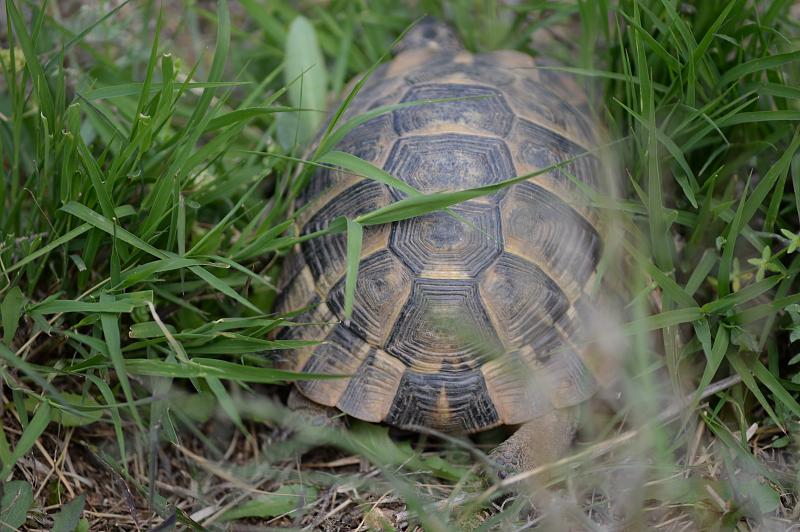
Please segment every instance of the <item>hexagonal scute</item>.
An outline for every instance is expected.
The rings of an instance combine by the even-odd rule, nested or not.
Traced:
[[[539,339],[550,336],[553,328],[553,323],[559,321],[569,308],[570,303],[556,283],[539,268],[523,258],[505,253],[479,277],[480,295],[485,303],[495,327],[508,349],[515,349],[526,345],[537,344]]]
[[[445,371],[438,373],[419,373],[412,370],[406,371],[397,389],[394,402],[385,420],[389,424],[402,427],[411,425],[426,426],[445,432],[471,433],[498,425],[500,419],[486,388],[486,384],[480,370],[475,369],[455,372]]]
[[[430,127],[439,128],[455,125],[462,129],[486,132],[503,137],[509,133],[514,117],[501,92],[493,88],[484,86],[452,83],[440,83],[413,86],[401,101],[406,102],[419,100],[449,98],[466,98],[462,100],[424,104],[400,109],[393,112],[395,129],[398,134],[402,135]]]
[[[599,259],[601,244],[599,236],[592,226],[573,209],[556,196],[539,186],[529,182],[524,182],[510,188],[500,207],[505,240],[505,251],[524,258],[540,267],[548,277],[552,278],[571,301],[578,297],[592,274]]]
[[[361,260],[357,278],[354,303],[350,326],[353,331],[373,345],[382,346],[391,330],[399,312],[411,292],[412,282],[411,273],[395,255],[386,249]],[[345,278],[343,278],[331,289],[329,306],[344,321],[344,300]]]
[[[335,219],[342,216],[354,217],[390,203],[390,197],[386,187],[374,181],[362,180],[339,194],[322,207],[309,221],[304,227],[303,234],[307,234],[324,229]],[[310,239],[302,244],[303,254],[315,280],[321,289],[326,289],[339,278],[344,269],[346,258],[346,233],[337,233]],[[378,226],[365,228],[364,235],[365,247],[368,240],[387,228]]]
[[[508,147],[502,140],[470,135],[449,133],[449,134],[401,137],[395,144],[384,167],[386,171],[425,193],[458,190],[492,184],[515,176],[515,170]],[[393,190],[392,193],[402,198],[402,194]]]
[[[448,279],[415,279],[411,296],[403,308],[386,344],[386,351],[393,355],[414,371],[425,373],[439,373],[446,368],[450,371],[462,371],[477,367],[487,359],[497,356],[503,349],[481,302],[474,282]]]
[[[521,161],[530,167],[543,169],[580,155],[582,155],[563,167],[564,172],[559,168],[550,172],[566,190],[575,190],[577,187],[574,181],[576,179],[597,191],[601,191],[604,184],[602,177],[602,167],[599,160],[593,155],[584,155],[585,149],[555,132],[540,125],[519,118],[513,129],[509,144],[514,152],[516,160]]]
[[[453,278],[472,278],[493,261],[502,251],[502,238],[497,206],[466,203],[451,208],[463,220],[443,211],[438,211],[406,220],[393,224],[390,240],[390,246],[397,254],[415,273],[424,277]]]
[[[574,91],[570,91],[565,87],[560,87],[545,83],[526,77],[521,84],[520,89],[509,92],[509,104],[519,117],[541,124],[546,127],[553,127],[572,140],[586,148],[594,148],[597,141],[597,135],[591,121],[573,105],[573,101],[579,104],[586,98],[576,99]]]

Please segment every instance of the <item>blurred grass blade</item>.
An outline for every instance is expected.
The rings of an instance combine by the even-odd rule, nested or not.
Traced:
[[[704,317],[701,308],[693,307],[680,309],[667,311],[633,321],[628,323],[623,327],[623,331],[628,334],[636,334],[641,332],[650,331],[694,321]]]
[[[759,58],[743,63],[737,65],[727,71],[720,80],[720,85],[725,85],[751,74],[766,70],[775,69],[785,64],[788,64],[800,60],[800,51],[796,51],[781,54],[777,54]]]
[[[92,101],[144,95],[145,84],[141,82],[132,82],[102,87],[95,89],[83,94],[83,98],[88,101]],[[250,84],[249,82],[208,82],[189,82],[185,84],[185,89],[189,90],[223,88],[231,88],[243,86]],[[164,89],[164,84],[160,82],[152,82],[146,92],[147,97]],[[181,86],[174,86],[173,90],[177,91],[181,90]]]
[[[363,226],[357,222],[347,219],[347,244],[345,292],[344,307],[345,319],[349,320],[352,315],[355,293],[357,276],[360,260],[363,236]]]
[[[338,166],[356,175],[367,177],[372,180],[379,182],[396,189],[410,196],[419,196],[421,193],[404,181],[393,176],[384,170],[356,156],[349,153],[338,151],[331,151],[321,157],[317,162]]]

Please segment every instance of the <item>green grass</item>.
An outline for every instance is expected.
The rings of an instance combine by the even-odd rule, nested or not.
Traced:
[[[625,285],[620,372],[625,371],[623,406],[588,422],[573,456],[546,472],[601,523],[624,522],[634,529],[656,524],[723,529],[785,524],[798,518],[800,481],[796,474],[800,409],[800,299],[796,280],[800,267],[800,23],[791,1],[715,0],[680,3],[669,0],[525,1],[509,7],[495,1],[422,1],[416,10],[392,1],[308,3],[254,0],[180,3],[130,2],[112,11],[103,2],[72,14],[60,2],[9,0],[2,56],[0,151],[4,177],[0,191],[0,294],[3,423],[0,427],[1,522],[9,526],[63,523],[61,530],[110,524],[87,510],[128,515],[121,527],[170,521],[211,529],[251,515],[273,526],[318,526],[322,523],[393,522],[398,512],[429,529],[516,529],[532,518],[522,497],[505,501],[506,512],[491,510],[509,483],[486,488],[480,477],[482,452],[501,439],[496,431],[473,440],[403,435],[391,441],[384,428],[356,423],[345,437],[303,428],[279,406],[280,384],[302,377],[273,369],[262,353],[303,344],[271,339],[270,332],[293,321],[271,313],[281,258],[299,239],[292,231],[295,198],[319,164],[335,165],[390,184],[395,178],[335,149],[337,139],[372,115],[342,119],[354,90],[346,82],[389,59],[392,43],[423,13],[449,20],[472,51],[512,48],[548,58],[588,84],[594,109],[607,130],[620,193],[591,197],[600,212],[617,221],[609,240],[618,244],[623,258],[604,263],[604,278]],[[409,199],[327,229],[348,232],[348,256],[358,257],[362,226],[417,216],[496,189],[425,195],[409,189]],[[314,451],[317,463],[344,458],[344,466],[299,469],[292,458],[300,451],[328,441],[340,451]],[[673,397],[691,398],[668,409],[653,389],[666,379]],[[312,152],[310,142],[328,110],[334,118]],[[363,457],[373,475],[366,480],[347,464]],[[352,305],[356,264],[350,260],[346,306]],[[64,470],[113,487],[89,488]],[[538,38],[554,30],[567,37]]]

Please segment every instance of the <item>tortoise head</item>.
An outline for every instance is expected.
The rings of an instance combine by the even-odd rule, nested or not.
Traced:
[[[451,27],[435,18],[430,16],[426,16],[420,20],[412,27],[407,32],[395,48],[397,54],[409,51],[433,50],[443,52],[457,52],[464,49],[456,33]]]

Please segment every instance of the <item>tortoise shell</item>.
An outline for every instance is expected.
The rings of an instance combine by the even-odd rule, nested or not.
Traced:
[[[398,426],[421,425],[449,432],[469,433],[504,424],[528,422],[551,408],[575,405],[592,395],[596,386],[584,341],[591,286],[601,247],[596,214],[575,199],[579,186],[600,187],[601,165],[593,156],[583,156],[563,168],[453,207],[453,213],[439,212],[365,229],[352,318],[346,323],[343,310],[346,258],[346,234],[335,234],[311,239],[293,248],[285,265],[277,307],[280,312],[308,309],[295,320],[308,324],[283,329],[280,338],[325,340],[319,345],[286,352],[282,367],[304,372],[348,375],[345,379],[298,381],[299,392],[316,403],[337,408],[356,418]],[[586,101],[577,85],[546,70],[536,70],[530,56],[506,50],[478,55],[430,46],[407,50],[375,71],[354,99],[344,119],[383,105],[429,99],[468,97],[462,100],[408,106],[378,116],[350,131],[336,147],[376,165],[424,193],[455,190],[486,185],[543,168],[596,147],[597,135],[585,113]],[[318,171],[300,198],[299,233],[318,232],[339,216],[354,217],[403,198],[406,194],[377,182],[336,169]]]

